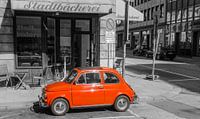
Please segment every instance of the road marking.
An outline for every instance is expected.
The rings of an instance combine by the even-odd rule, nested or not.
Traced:
[[[2,119],[12,117],[17,116],[23,113],[16,113],[14,114],[7,115],[0,117],[0,119]]]
[[[169,73],[181,76],[193,79],[197,79],[200,80],[198,77],[189,76],[184,74],[173,72],[162,69],[156,68],[154,69],[157,70]],[[143,65],[139,65],[144,67],[147,68],[152,69],[152,67],[147,66]]]
[[[141,118],[141,117],[129,109],[128,108],[128,112],[135,116],[135,117],[140,118]]]
[[[168,82],[178,82],[191,81],[198,81],[199,80],[200,82],[200,79],[182,79],[180,80],[171,80]]]
[[[88,119],[124,119],[131,118],[135,118],[137,116],[117,116],[115,117],[103,117],[91,118]]]

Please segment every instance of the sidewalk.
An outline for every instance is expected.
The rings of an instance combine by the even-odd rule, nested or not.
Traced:
[[[127,82],[132,86],[139,98],[138,103],[145,103],[162,99],[165,99],[169,97],[173,97],[178,95],[182,90],[181,88],[177,87],[174,86],[160,80],[155,80],[153,81],[144,79],[147,77],[144,75],[138,75],[127,71],[126,73],[126,77],[125,78]]]
[[[41,87],[38,87],[32,88],[25,90],[20,89],[16,90],[12,88],[8,87],[9,88],[3,87],[1,87],[0,90],[0,111],[2,110],[6,110],[15,109],[31,107],[32,106],[34,102],[38,101],[38,95],[41,94]]]

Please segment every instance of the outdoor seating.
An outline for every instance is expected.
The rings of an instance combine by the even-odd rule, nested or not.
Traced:
[[[10,80],[10,79],[7,66],[6,64],[2,64],[4,65],[0,65],[0,84],[2,84],[2,81],[6,87],[7,87]],[[12,81],[11,84],[12,86]]]
[[[23,70],[19,69],[21,70],[16,70],[14,73],[15,77],[17,77],[19,81],[16,85],[15,88],[16,89],[20,89],[18,88],[23,87],[25,89],[29,88],[27,87],[29,86],[25,83],[25,79],[29,72],[29,70]]]
[[[48,73],[52,72],[49,70],[53,67],[52,66],[48,66],[44,68],[42,74],[33,76],[33,80],[38,80],[38,85],[41,85],[41,82],[42,80],[45,86],[48,78],[48,75],[51,75]]]

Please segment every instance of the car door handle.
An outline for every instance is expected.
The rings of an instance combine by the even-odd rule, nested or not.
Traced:
[[[103,85],[99,85],[98,87],[99,89],[103,89],[105,87]]]

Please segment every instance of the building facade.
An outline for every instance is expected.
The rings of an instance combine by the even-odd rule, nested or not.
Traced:
[[[13,72],[20,69],[30,69],[34,74],[34,71],[41,71],[46,67],[51,65],[56,66],[61,66],[63,68],[83,67],[92,66],[107,66],[112,67],[114,62],[115,54],[115,42],[110,42],[106,42],[106,38],[113,39],[115,40],[115,36],[109,35],[108,37],[105,32],[115,32],[115,26],[107,29],[106,24],[107,21],[115,21],[115,0],[87,0],[89,1],[81,0],[42,0],[38,1],[32,0],[0,0],[0,64],[7,64],[9,72]]]
[[[153,45],[153,39],[154,17],[155,13],[160,12],[158,15],[158,27],[160,43],[160,46],[164,47],[164,41],[165,23],[165,6],[166,8],[165,0],[131,0],[130,3],[131,7],[132,6],[143,13],[144,15],[144,21],[140,22],[134,21],[130,21],[129,32],[129,34],[128,47],[132,48],[132,49],[139,45],[148,50],[152,49]],[[121,47],[123,43],[123,27],[124,29],[123,23],[117,26],[117,43],[116,47]]]
[[[166,10],[167,14],[166,25],[166,33],[165,38],[166,36],[166,47],[170,47],[176,50],[176,51],[178,55],[187,57],[200,56],[200,0],[167,0],[167,5]]]

